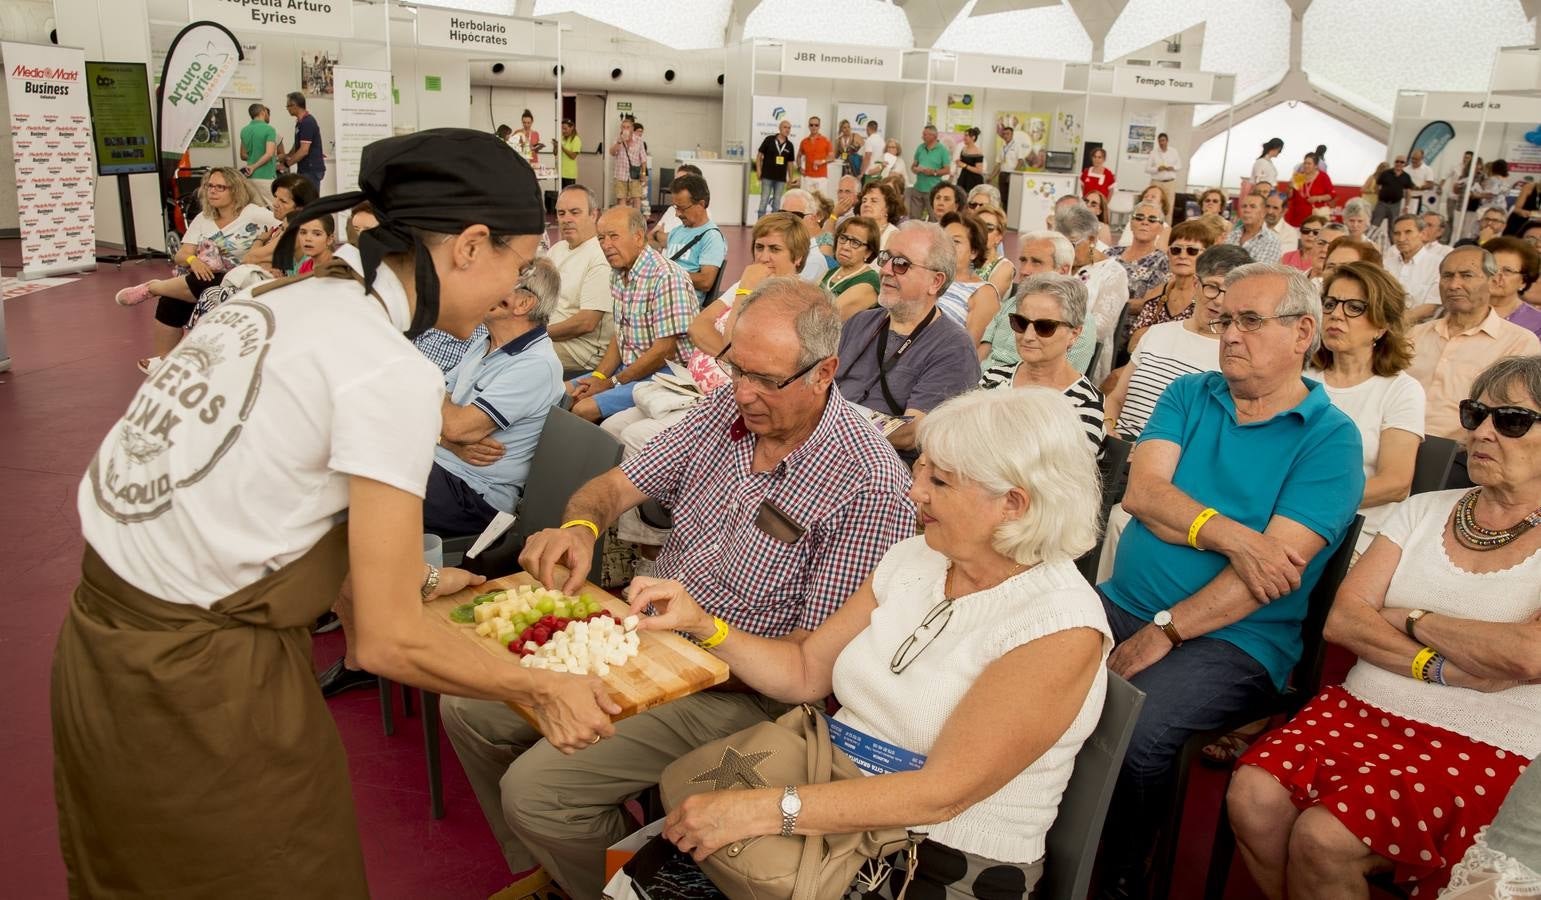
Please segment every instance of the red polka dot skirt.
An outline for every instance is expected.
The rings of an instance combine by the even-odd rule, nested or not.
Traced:
[[[1374,852],[1395,862],[1394,879],[1416,897],[1433,898],[1449,879],[1449,870],[1472,844],[1480,828],[1490,823],[1514,781],[1526,769],[1527,759],[1436,726],[1412,721],[1365,703],[1338,685],[1326,688],[1285,725],[1264,735],[1237,763],[1264,768],[1291,792],[1292,802],[1301,810],[1320,805],[1328,810]]]

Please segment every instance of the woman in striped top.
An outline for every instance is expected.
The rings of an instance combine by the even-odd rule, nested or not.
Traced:
[[[1034,275],[1021,282],[1016,312],[1009,316],[1021,362],[986,370],[979,385],[985,389],[1004,387],[1047,387],[1062,392],[1075,408],[1093,452],[1099,452],[1103,438],[1103,394],[1068,361],[1068,350],[1080,334],[1085,320],[1088,295],[1085,285],[1076,277],[1051,273]]]

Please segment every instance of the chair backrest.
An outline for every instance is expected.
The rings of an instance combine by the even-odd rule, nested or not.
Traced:
[[[1128,481],[1128,461],[1134,444],[1114,435],[1105,435],[1098,461],[1099,476],[1101,483],[1101,498],[1098,515],[1099,530],[1105,527],[1112,507],[1120,502]],[[1077,567],[1089,583],[1094,583],[1099,560],[1101,555],[1103,540],[1099,539],[1098,544],[1076,561]]]
[[[1047,846],[1044,873],[1032,896],[1037,900],[1083,900],[1087,897],[1105,819],[1132,732],[1146,695],[1118,675],[1108,672],[1105,702],[1098,724],[1077,755],[1072,776],[1060,801],[1057,816],[1046,837]]]
[[[1424,438],[1416,454],[1414,474],[1410,490],[1411,494],[1440,491],[1445,489],[1454,461],[1461,448],[1456,441],[1446,438],[1430,435]]]
[[[1362,515],[1356,515],[1340,544],[1328,560],[1309,596],[1307,614],[1302,624],[1302,655],[1291,675],[1290,688],[1302,700],[1311,696],[1319,687],[1326,654],[1326,642],[1323,632],[1325,623],[1342,581],[1351,564],[1364,519]]]
[[[527,489],[519,505],[518,518],[513,528],[518,545],[538,530],[559,527],[568,501],[584,484],[616,466],[621,460],[623,446],[617,439],[601,428],[568,411],[555,406],[549,411],[532,459],[526,483]],[[602,544],[596,544],[592,577],[597,576],[602,560]]]

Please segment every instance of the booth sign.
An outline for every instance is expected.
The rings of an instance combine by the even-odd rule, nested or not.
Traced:
[[[1421,117],[1425,119],[1442,119],[1452,121],[1477,121],[1482,118],[1486,96],[1480,92],[1431,92],[1424,95]],[[1541,121],[1541,99],[1529,97],[1494,95],[1487,111],[1488,122],[1536,124]]]
[[[824,78],[843,78],[861,80],[892,80],[900,78],[902,69],[900,51],[896,49],[794,42],[787,41],[783,48],[782,75]]]
[[[234,31],[253,33],[307,35],[347,39],[353,37],[352,0],[188,0],[189,21],[209,20],[221,24]]]
[[[1141,67],[1117,66],[1114,71],[1114,94],[1120,97],[1198,103],[1209,103],[1212,97],[1214,77],[1212,73]]]
[[[969,54],[957,55],[954,83],[962,85],[1028,91],[1062,91],[1064,79],[1064,62]]]
[[[417,42],[419,46],[444,48],[469,52],[493,53],[504,57],[528,54],[532,48],[554,43],[554,35],[538,37],[538,23],[520,19],[419,5],[417,9]]]

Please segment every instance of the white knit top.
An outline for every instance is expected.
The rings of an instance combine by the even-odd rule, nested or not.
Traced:
[[[869,624],[839,655],[833,671],[833,687],[843,706],[836,718],[853,728],[916,753],[929,754],[944,725],[983,670],[1011,650],[1035,639],[1070,628],[1090,627],[1104,634],[1102,657],[1104,665],[1113,641],[1099,598],[1070,561],[1040,564],[991,589],[958,598],[947,626],[900,675],[892,673],[889,664],[896,650],[943,598],[948,560],[917,535],[890,548],[874,572],[873,585],[878,605]],[[1045,835],[1054,821],[1078,751],[1100,718],[1106,687],[1106,665],[1101,666],[1074,722],[1049,750],[999,790],[943,824],[915,823],[929,838],[947,846],[1002,862],[1031,863],[1045,855]]]
[[[1491,622],[1521,622],[1533,619],[1541,608],[1541,552],[1535,553],[1518,565],[1498,572],[1475,574],[1458,569],[1450,559],[1443,543],[1443,530],[1454,504],[1465,492],[1461,489],[1415,495],[1399,504],[1379,533],[1402,548],[1402,555],[1387,590],[1385,605]],[[1350,671],[1343,686],[1362,700],[1409,719],[1435,725],[1528,758],[1541,754],[1541,685],[1524,685],[1493,693],[1429,684],[1360,661]]]

